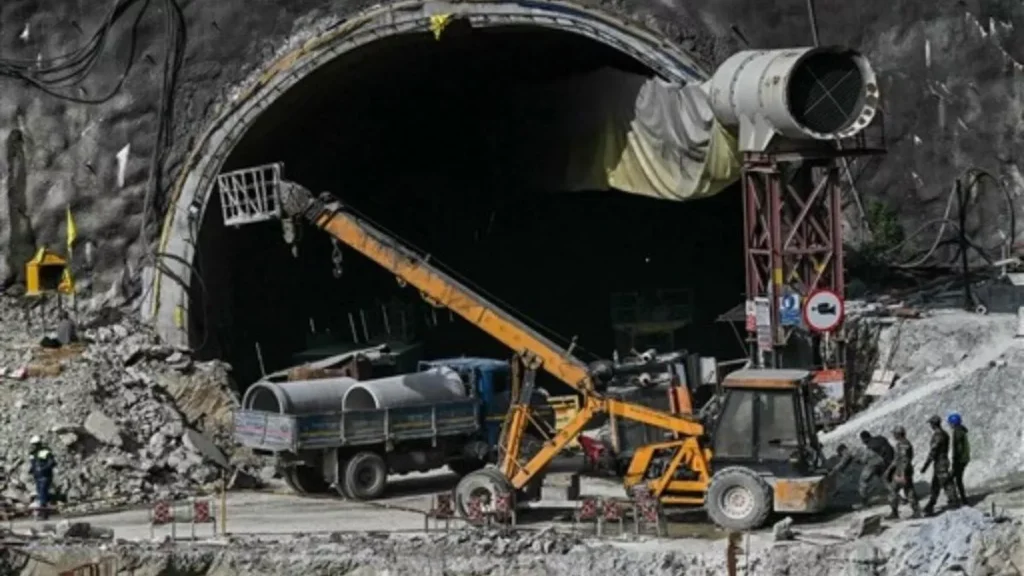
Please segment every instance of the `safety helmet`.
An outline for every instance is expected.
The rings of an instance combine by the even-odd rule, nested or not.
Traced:
[[[928,418],[928,423],[932,425],[937,425],[941,424],[941,418],[937,415],[933,415]]]
[[[38,435],[33,435],[30,439],[30,444],[40,444],[42,440],[40,436]]]
[[[950,426],[959,426],[962,422],[960,414],[954,412],[948,416],[947,421]]]
[[[897,437],[904,437],[906,432],[905,433],[905,428],[902,426],[896,426],[893,430],[893,435]]]

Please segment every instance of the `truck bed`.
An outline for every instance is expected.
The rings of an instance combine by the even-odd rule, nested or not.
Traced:
[[[378,444],[387,441],[395,442],[472,434],[479,430],[479,402],[475,398],[446,403],[376,410],[294,415],[252,410],[237,410],[234,415],[234,435],[237,442],[252,449],[275,452],[284,451],[297,452],[302,450]]]

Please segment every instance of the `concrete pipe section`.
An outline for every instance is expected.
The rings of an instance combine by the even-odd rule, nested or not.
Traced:
[[[321,413],[341,411],[344,407],[344,398],[351,388],[359,382],[350,378],[327,378],[307,381],[276,382],[260,381],[250,386],[243,397],[242,405],[244,409],[296,415]]]
[[[444,368],[436,368],[423,372],[366,381],[357,383],[346,391],[343,402],[346,411],[371,410],[455,401],[466,398],[467,391],[458,374],[452,370]]]

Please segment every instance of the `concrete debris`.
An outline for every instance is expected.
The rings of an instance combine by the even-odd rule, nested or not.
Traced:
[[[121,447],[123,443],[120,430],[116,423],[102,412],[98,410],[91,411],[85,421],[84,426],[85,430],[102,443],[117,447]]]
[[[794,538],[794,534],[791,528],[793,523],[792,517],[787,517],[773,525],[773,540],[778,542],[791,540]]]
[[[182,497],[198,491],[214,491],[224,468],[229,477],[244,455],[234,453],[222,407],[234,405],[228,374],[219,363],[195,363],[187,352],[160,346],[150,331],[127,315],[102,311],[79,319],[82,329],[78,343],[56,348],[41,348],[25,326],[15,300],[0,296],[0,365],[5,376],[0,379],[0,494],[17,508],[27,506],[35,497],[28,461],[28,438],[37,433],[56,454],[57,468],[54,496],[72,511],[85,511],[164,498]],[[185,408],[175,402],[182,390],[189,390]],[[241,472],[248,478],[259,478],[258,472]],[[191,372],[181,373],[186,364]]]
[[[846,538],[851,540],[881,533],[882,529],[882,515],[878,514],[871,514],[873,515],[862,516],[854,518],[850,523],[845,534]]]
[[[223,451],[219,448],[207,437],[194,429],[188,428],[181,437],[184,446],[190,451],[200,456],[206,461],[214,463],[226,469],[230,466],[229,462]]]

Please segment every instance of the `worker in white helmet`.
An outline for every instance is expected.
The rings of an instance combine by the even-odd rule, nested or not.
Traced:
[[[36,486],[38,510],[37,515],[44,520],[48,517],[50,494],[53,478],[54,469],[56,465],[52,452],[44,445],[40,436],[35,435],[30,439],[31,449],[30,463],[32,475]]]

